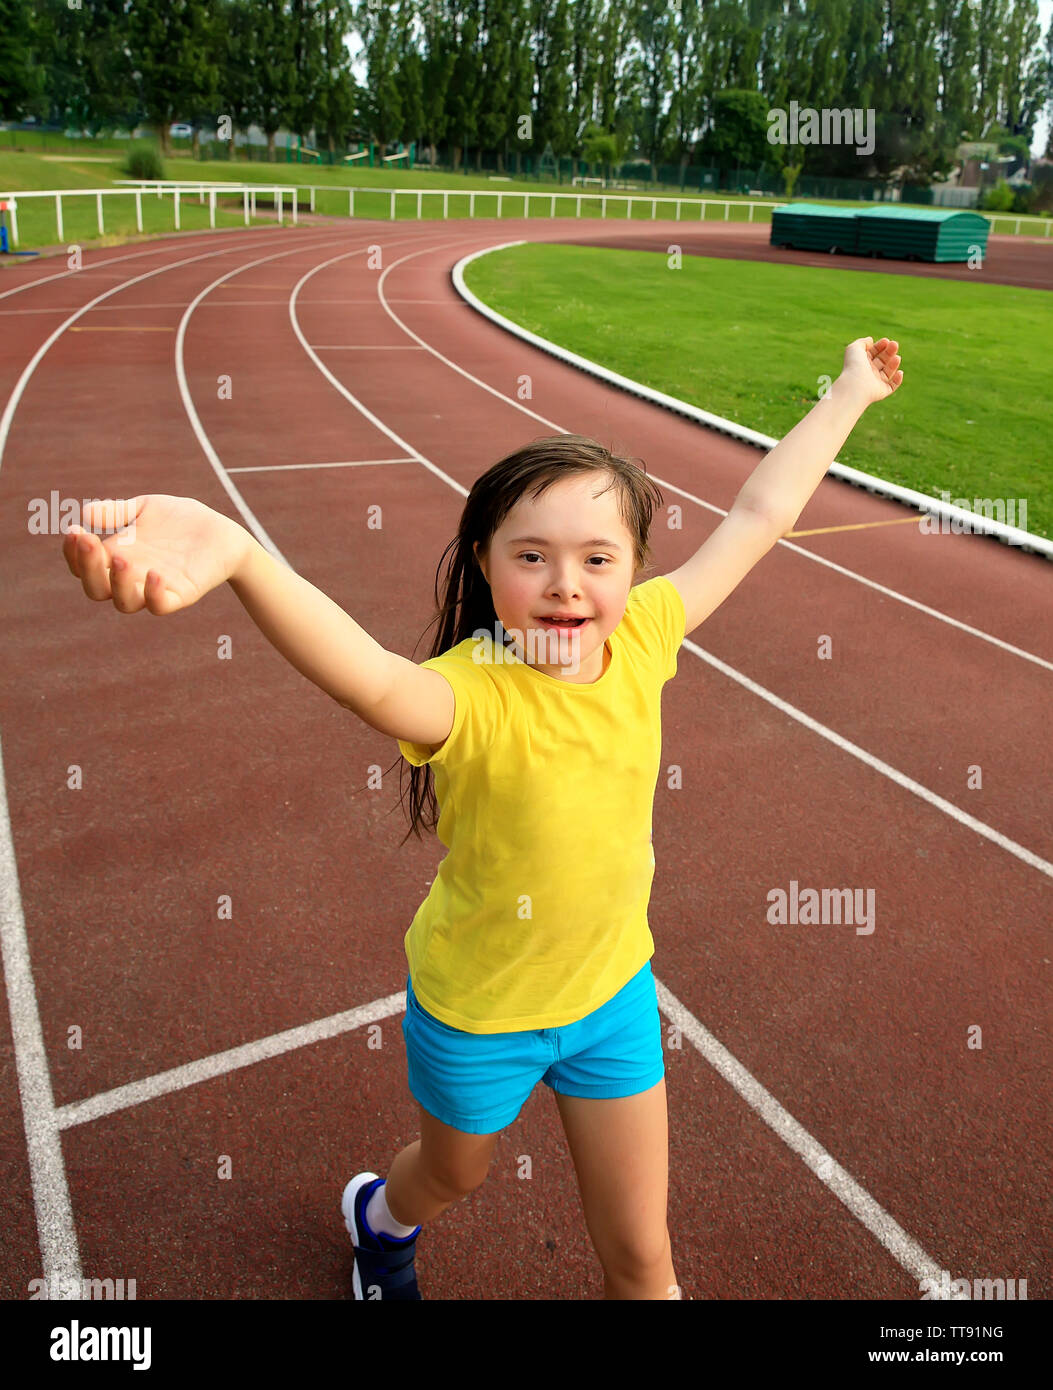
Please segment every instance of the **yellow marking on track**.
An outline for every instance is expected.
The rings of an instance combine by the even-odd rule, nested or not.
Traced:
[[[107,326],[86,326],[69,328],[69,332],[74,333],[96,331],[134,331],[138,332],[149,331],[164,331],[168,332],[175,331],[174,327],[154,326]]]
[[[903,524],[917,524],[925,514],[920,512],[918,516],[879,522],[865,523],[828,527],[809,530],[798,530],[785,533],[784,538],[791,538],[848,531]]]

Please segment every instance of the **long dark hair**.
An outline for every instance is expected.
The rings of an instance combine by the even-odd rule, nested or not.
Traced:
[[[497,621],[491,590],[475,556],[474,542],[485,556],[496,529],[526,492],[536,498],[553,484],[576,475],[595,472],[610,476],[609,486],[618,488],[621,516],[633,540],[634,576],[650,568],[649,532],[655,510],[665,504],[661,492],[634,458],[614,453],[592,439],[577,434],[539,438],[498,462],[475,481],[465,504],[456,536],[450,541],[437,566],[435,586],[436,613],[418,642],[438,623],[428,660],[452,648],[481,629],[495,634]],[[432,767],[409,765],[400,753],[400,787],[406,767],[410,773],[410,827],[401,844],[413,834],[422,839],[420,826],[433,831],[439,820]]]

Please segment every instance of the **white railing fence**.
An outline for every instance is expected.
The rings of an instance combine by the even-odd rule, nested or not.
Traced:
[[[54,199],[57,240],[64,239],[63,200],[87,197],[96,198],[98,234],[105,235],[103,199],[109,197],[135,198],[137,230],[143,232],[142,194],[154,192],[159,199],[166,194],[173,195],[175,230],[181,230],[180,209],[181,199],[197,193],[202,204],[208,194],[210,227],[216,227],[216,194],[242,195],[245,225],[256,214],[256,194],[272,194],[276,203],[279,223],[284,223],[285,195],[290,195],[290,207],[293,224],[298,222],[298,194],[304,191],[302,187],[259,184],[237,184],[177,181],[119,181],[133,186],[98,189],[33,190],[0,193],[0,202],[6,203],[11,222],[11,239],[14,246],[18,245],[18,206],[24,199]]]
[[[695,220],[708,220],[708,207],[723,208],[723,221],[729,221],[732,206],[747,208],[746,221],[753,223],[755,209],[786,206],[786,200],[705,198],[682,195],[643,195],[618,192],[554,192],[448,188],[444,189],[383,188],[339,185],[271,185],[263,183],[244,184],[193,180],[121,180],[118,187],[0,193],[0,202],[7,202],[11,223],[12,245],[18,246],[18,204],[25,198],[54,199],[57,240],[64,240],[63,200],[88,197],[96,198],[98,234],[105,234],[103,203],[104,197],[135,197],[137,230],[143,232],[142,195],[153,193],[157,199],[172,195],[175,230],[180,230],[180,201],[197,194],[200,204],[208,197],[210,227],[215,228],[217,194],[242,196],[245,226],[256,213],[257,194],[272,194],[276,205],[278,222],[284,224],[285,200],[288,194],[292,223],[296,225],[303,195],[309,195],[309,210],[315,212],[317,192],[348,194],[348,217],[356,217],[355,197],[363,195],[388,199],[387,218],[395,220],[399,198],[416,199],[415,218],[423,218],[425,198],[442,200],[442,219],[450,218],[450,197],[468,200],[468,218],[475,218],[478,201],[485,210],[477,215],[504,217],[504,203],[521,204],[521,216],[530,218],[532,204],[548,205],[548,217],[556,217],[557,204],[574,203],[574,217],[582,217],[582,204],[599,205],[599,217],[619,216],[636,221],[636,204],[650,205],[650,220],[657,220],[658,207],[676,210],[672,220],[681,221],[686,208]],[[995,232],[999,222],[1010,221],[1019,235],[1022,223],[1034,223],[1048,239],[1053,227],[1053,219],[984,212]]]

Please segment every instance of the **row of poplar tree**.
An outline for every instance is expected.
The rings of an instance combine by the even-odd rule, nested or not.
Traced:
[[[940,176],[952,166],[958,141],[1008,133],[1026,156],[1042,108],[1053,106],[1053,22],[1042,36],[1036,0],[35,0],[0,0],[0,116],[8,120],[27,117],[93,131],[154,125],[166,152],[171,121],[212,129],[224,115],[235,132],[255,125],[267,135],[273,158],[275,132],[288,130],[335,150],[357,140],[416,142],[433,157],[500,167],[515,153],[569,155],[610,164],[630,156],[658,163],[801,164],[809,173],[884,176],[901,167],[914,182]],[[856,149],[831,144],[790,147],[769,144],[767,111],[798,108],[875,111],[876,147],[863,169]]]

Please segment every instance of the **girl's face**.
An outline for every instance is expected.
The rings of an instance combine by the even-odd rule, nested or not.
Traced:
[[[511,634],[522,659],[554,678],[590,684],[601,676],[608,665],[604,644],[623,616],[635,572],[633,541],[619,513],[617,488],[607,488],[609,475],[579,475],[550,486],[539,498],[523,496],[495,532],[485,555],[476,541],[475,553],[492,593],[494,608],[503,627]],[[585,618],[580,627],[558,628],[543,621],[553,615]]]

